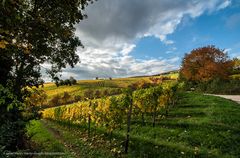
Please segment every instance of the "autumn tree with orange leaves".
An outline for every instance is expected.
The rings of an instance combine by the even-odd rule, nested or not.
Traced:
[[[219,49],[214,46],[205,46],[207,47],[203,47],[195,49],[190,52],[190,54],[186,54],[182,62],[182,65],[180,71],[180,75],[181,79],[188,81],[197,82],[208,81],[212,80],[216,78],[223,79],[227,79],[233,67],[233,62],[232,62],[224,51]]]

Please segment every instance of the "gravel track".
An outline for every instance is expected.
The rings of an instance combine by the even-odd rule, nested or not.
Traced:
[[[208,95],[216,96],[220,97],[234,101],[240,104],[240,95],[223,95],[209,94],[205,94]]]

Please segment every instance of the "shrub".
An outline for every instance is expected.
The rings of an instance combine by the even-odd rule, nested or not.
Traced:
[[[89,89],[87,90],[85,90],[84,93],[84,99],[93,99],[94,98],[94,94],[93,90]]]
[[[14,94],[12,89],[8,87],[5,87],[0,84],[0,151],[3,150],[15,151],[18,147],[22,148],[24,143],[23,136],[25,132],[25,126],[29,118],[26,118],[21,114],[26,111],[26,109],[22,110],[24,106],[24,104],[20,102]],[[32,111],[28,111],[29,114],[32,114]]]
[[[109,92],[106,88],[103,92],[103,96],[108,96],[109,94]]]
[[[215,79],[210,81],[204,82],[187,82],[185,85],[185,90],[190,90],[192,88],[199,92],[209,93],[220,94],[240,94],[240,80],[224,80],[217,78]]]
[[[101,92],[98,90],[96,90],[94,95],[95,97],[96,98],[102,97],[101,96]]]
[[[74,99],[77,103],[77,101],[81,101],[82,99],[83,98],[79,95],[75,95],[77,96],[74,96]]]
[[[71,97],[69,93],[68,92],[64,92],[63,94],[62,101],[63,99],[63,104],[67,104],[70,100]]]
[[[60,95],[57,95],[53,97],[50,101],[49,105],[52,106],[57,106],[61,105],[61,99]]]

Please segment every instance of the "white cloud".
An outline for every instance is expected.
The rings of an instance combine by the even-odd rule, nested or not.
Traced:
[[[130,44],[124,44],[123,49],[121,51],[122,55],[127,55],[137,46],[133,44],[128,45]]]
[[[228,48],[224,50],[224,53],[228,53],[233,49],[230,48]]]
[[[217,9],[220,10],[225,8],[231,4],[231,0],[227,0],[225,1],[218,6]]]
[[[78,49],[78,54],[82,62],[73,69],[67,68],[64,70],[63,77],[73,76],[79,79],[93,78],[97,76],[101,77],[105,77],[109,76],[114,77],[120,77],[138,75],[147,75],[154,74],[178,68],[177,62],[181,59],[177,57],[169,59],[161,59],[161,56],[157,59],[139,59],[131,55],[131,51],[135,48],[138,40],[146,36],[153,36],[159,38],[165,45],[174,44],[174,41],[167,37],[174,32],[185,16],[192,18],[196,18],[206,12],[210,13],[226,7],[232,2],[228,0],[178,0],[174,1],[166,0],[145,0],[140,2],[139,0],[102,0],[95,2],[87,8],[86,12],[88,16],[88,19],[84,20],[78,25],[76,25],[76,34],[81,40],[85,47],[84,49]],[[178,48],[172,48],[174,49],[164,53],[170,53],[170,51],[174,51]]]

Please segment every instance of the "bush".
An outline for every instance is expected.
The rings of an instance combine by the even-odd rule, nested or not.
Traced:
[[[187,82],[186,83],[184,88],[186,89],[184,90],[190,90],[192,88],[199,92],[209,93],[218,94],[240,94],[240,80],[224,80],[217,78],[216,79],[206,82]]]
[[[101,92],[98,90],[96,90],[94,95],[96,99],[97,98],[100,98],[101,96]]]
[[[6,150],[9,151],[16,151],[16,149],[25,147],[24,146],[24,139],[25,127],[26,123],[30,120],[28,118],[23,116],[23,112],[28,112],[28,114],[32,115],[32,113],[31,108],[29,111],[25,111],[27,110],[22,108],[26,106],[18,100],[16,95],[14,95],[13,91],[11,88],[7,88],[3,86],[0,84],[0,151]]]
[[[74,100],[77,102],[82,100],[82,97],[80,95],[76,95],[75,97],[74,95]]]
[[[61,105],[61,99],[60,95],[57,95],[53,97],[50,101],[49,105],[52,106],[57,106]]]
[[[123,93],[122,92],[122,90],[118,88],[116,89],[111,89],[109,93],[111,94],[109,95],[115,95]]]
[[[109,94],[108,88],[107,90],[106,88],[103,92],[103,96],[108,96]]]
[[[68,92],[64,92],[63,94],[62,101],[63,99],[63,104],[65,104],[69,103],[71,97],[69,93]]]
[[[93,99],[94,97],[94,91],[90,89],[86,90],[84,92],[84,99]]]

